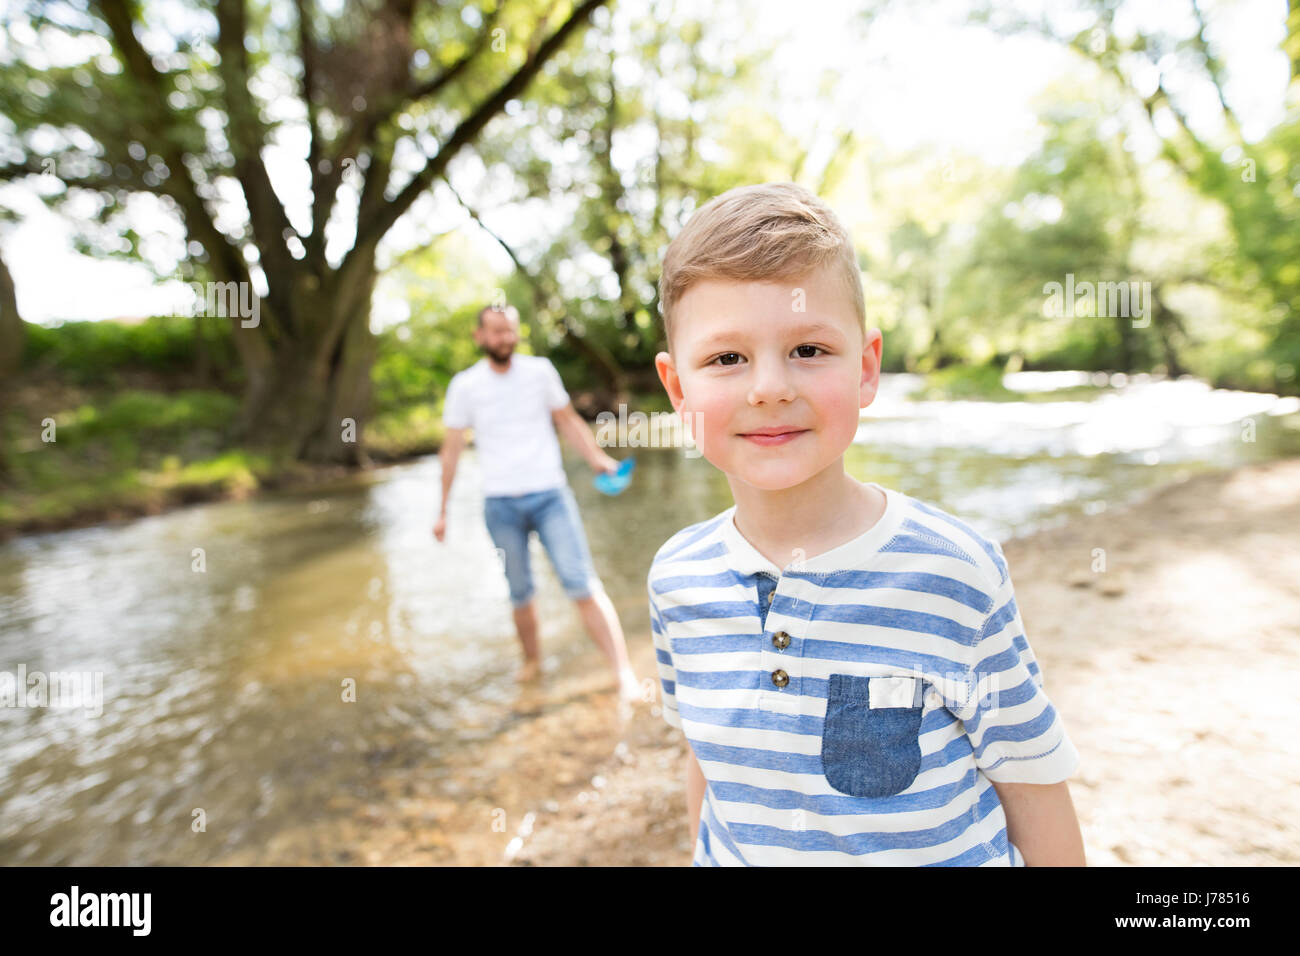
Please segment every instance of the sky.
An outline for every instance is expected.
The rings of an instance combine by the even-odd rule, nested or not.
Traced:
[[[749,19],[725,14],[727,8],[709,0],[678,0],[681,11],[714,18],[725,44],[776,43],[777,54],[770,63],[782,94],[775,107],[784,126],[794,134],[829,139],[845,124],[864,137],[898,150],[919,148],[973,154],[993,164],[1016,164],[1035,144],[1034,96],[1050,83],[1068,79],[1080,64],[1067,53],[1045,41],[996,35],[975,26],[957,25],[958,0],[895,4],[866,30],[857,18],[858,0],[762,0],[744,5]],[[7,227],[0,243],[16,282],[20,313],[29,321],[50,323],[65,319],[95,319],[173,313],[184,289],[179,283],[158,284],[146,268],[121,261],[96,261],[72,251],[72,225],[48,211],[28,186],[0,186],[0,201],[20,213],[22,224]],[[1281,118],[1282,93],[1287,79],[1287,62],[1279,50],[1286,4],[1280,0],[1226,0],[1227,15],[1215,18],[1214,42],[1223,51],[1232,76],[1229,93],[1250,140],[1261,135]],[[474,231],[485,256],[500,268],[509,268],[503,252],[472,225],[447,195],[427,194],[386,239],[386,251],[399,251],[457,224]],[[305,135],[266,155],[277,192],[299,206],[306,197],[305,167],[293,152],[305,155]],[[141,212],[142,228],[160,230],[157,248],[161,259],[181,241],[180,231],[146,209]],[[499,210],[489,224],[510,239],[526,234],[532,217],[523,211]],[[381,287],[375,305],[375,325],[381,326],[404,317],[405,308]],[[1163,0],[1143,0],[1133,6],[1139,17],[1165,17],[1172,6]],[[331,226],[345,246],[352,224],[344,219]],[[649,0],[620,0],[618,13],[630,12]],[[827,66],[836,74],[830,89],[822,85]]]

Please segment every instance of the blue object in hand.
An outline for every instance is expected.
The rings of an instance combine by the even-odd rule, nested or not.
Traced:
[[[613,473],[603,472],[594,476],[593,483],[596,489],[604,494],[613,496],[621,493],[630,485],[631,474],[635,466],[635,459],[630,457],[620,462],[618,469]]]

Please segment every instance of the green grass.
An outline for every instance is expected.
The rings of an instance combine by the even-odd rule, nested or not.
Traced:
[[[1085,385],[1071,386],[1048,391],[1038,392],[1016,393],[1021,395],[1021,400],[1031,402],[1084,401],[1090,401],[1104,394],[1114,391],[1110,386],[1097,386],[1089,384]]]
[[[0,423],[8,476],[0,484],[0,530],[53,528],[124,514],[151,513],[179,503],[247,494],[271,482],[310,471],[309,467],[284,462],[232,445],[232,425],[238,417],[239,399],[219,391],[191,390],[171,392],[138,389],[115,391],[106,387],[69,389],[56,382],[23,389]],[[441,398],[435,402],[415,402],[379,411],[364,427],[367,450],[375,460],[388,461],[436,451],[443,439]]]
[[[1003,372],[996,366],[961,366],[949,367],[930,373],[921,387],[910,393],[909,397],[916,400],[961,400],[1046,402],[1067,401],[1088,401],[1113,390],[1108,386],[1080,385],[1040,392],[1023,392],[1007,389],[1002,384]]]
[[[1007,389],[1002,385],[1003,372],[1000,367],[984,365],[976,366],[954,365],[930,373],[926,376],[925,383],[908,396],[915,400],[956,400],[1019,401],[1024,400],[1024,394]]]
[[[33,528],[56,527],[77,517],[150,512],[171,504],[250,492],[277,471],[277,464],[266,456],[228,447],[229,429],[238,409],[238,400],[221,392],[196,390],[171,393],[138,390],[85,392],[78,401],[59,408],[58,390],[46,390],[10,408],[2,424],[8,477],[0,491],[0,526]]]

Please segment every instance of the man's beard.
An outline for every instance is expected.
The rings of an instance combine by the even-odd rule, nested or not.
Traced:
[[[515,346],[508,346],[502,349],[494,349],[484,346],[483,351],[494,361],[498,364],[505,364],[510,360]]]

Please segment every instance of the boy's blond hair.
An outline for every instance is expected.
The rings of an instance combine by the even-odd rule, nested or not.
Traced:
[[[788,182],[738,186],[712,199],[696,212],[666,249],[659,283],[660,309],[670,350],[675,306],[690,287],[703,280],[774,281],[802,276],[823,266],[830,266],[842,283],[860,325],[865,329],[865,305],[856,253],[848,231],[828,205],[804,187]]]

